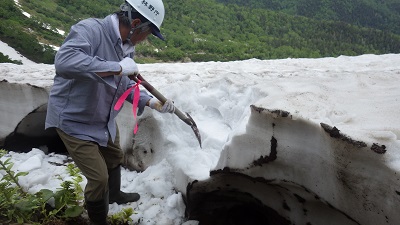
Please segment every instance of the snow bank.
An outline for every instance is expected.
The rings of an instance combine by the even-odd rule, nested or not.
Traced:
[[[133,219],[144,224],[180,224],[184,222],[184,198],[189,214],[202,205],[201,198],[214,190],[247,192],[247,195],[238,195],[241,200],[268,206],[267,211],[274,212],[295,223],[328,224],[328,219],[334,224],[396,224],[400,219],[395,207],[400,203],[399,174],[400,138],[400,109],[398,102],[400,98],[400,55],[388,54],[316,59],[251,60],[221,63],[217,62],[169,64],[165,63],[139,65],[141,74],[166,97],[174,100],[177,107],[192,116],[201,133],[204,148],[200,148],[191,128],[173,115],[160,114],[147,109],[139,120],[139,133],[133,137],[133,117],[128,103],[118,118],[128,167],[142,172],[123,170],[123,189],[138,192],[142,197],[138,203],[120,206],[111,204],[110,214],[124,207],[130,207],[139,212]],[[12,134],[20,133],[32,135],[31,141],[43,134],[40,127],[54,73],[52,65],[37,65],[21,66],[3,63],[0,68],[0,141]],[[30,156],[24,155],[23,159],[32,161],[32,167],[22,164],[21,168],[29,169],[32,174],[45,170],[50,171],[47,156]],[[29,190],[36,190],[47,185],[55,185],[50,175],[49,179],[27,179],[26,185]]]

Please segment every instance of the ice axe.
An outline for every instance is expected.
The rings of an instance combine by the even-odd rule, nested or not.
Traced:
[[[144,87],[155,97],[160,101],[164,103],[168,100],[157,90],[139,74],[136,76],[129,76],[130,79],[135,81],[136,83],[140,83]],[[178,116],[181,120],[191,127],[201,147],[201,136],[196,124],[190,115],[186,111],[186,115],[179,110],[179,109],[175,107],[175,109],[174,114]]]

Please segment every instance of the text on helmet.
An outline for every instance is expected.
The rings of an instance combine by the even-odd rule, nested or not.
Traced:
[[[159,11],[154,8],[154,6],[153,6],[146,1],[147,0],[142,0],[141,4],[147,7],[150,11],[155,12],[153,13],[157,16],[159,15]]]

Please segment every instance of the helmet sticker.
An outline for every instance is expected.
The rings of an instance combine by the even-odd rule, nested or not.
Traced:
[[[157,16],[160,14],[158,10],[154,9],[156,8],[150,4],[145,0],[142,0],[141,4],[147,7],[148,7],[149,10],[153,12],[155,12],[153,13]]]

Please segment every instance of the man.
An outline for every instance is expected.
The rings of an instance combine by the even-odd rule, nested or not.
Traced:
[[[71,27],[71,31],[57,53],[55,59],[56,74],[49,98],[45,128],[54,127],[65,145],[71,157],[87,179],[87,183],[84,193],[87,211],[92,224],[97,225],[107,224],[106,220],[108,211],[109,203],[115,203],[122,204],[136,201],[141,197],[136,193],[125,193],[120,191],[120,168],[123,158],[123,153],[119,144],[119,134],[115,119],[119,111],[113,109],[122,94],[135,84],[128,76],[139,74],[137,65],[132,58],[135,52],[135,45],[146,39],[150,33],[164,40],[159,30],[164,17],[164,6],[161,0],[127,0],[121,7],[120,11],[110,15],[103,19],[89,19],[83,20]],[[162,113],[173,113],[175,108],[171,100],[169,100],[163,104],[142,90],[137,108],[139,116],[147,106]],[[127,97],[127,101],[133,102],[133,92]]]

